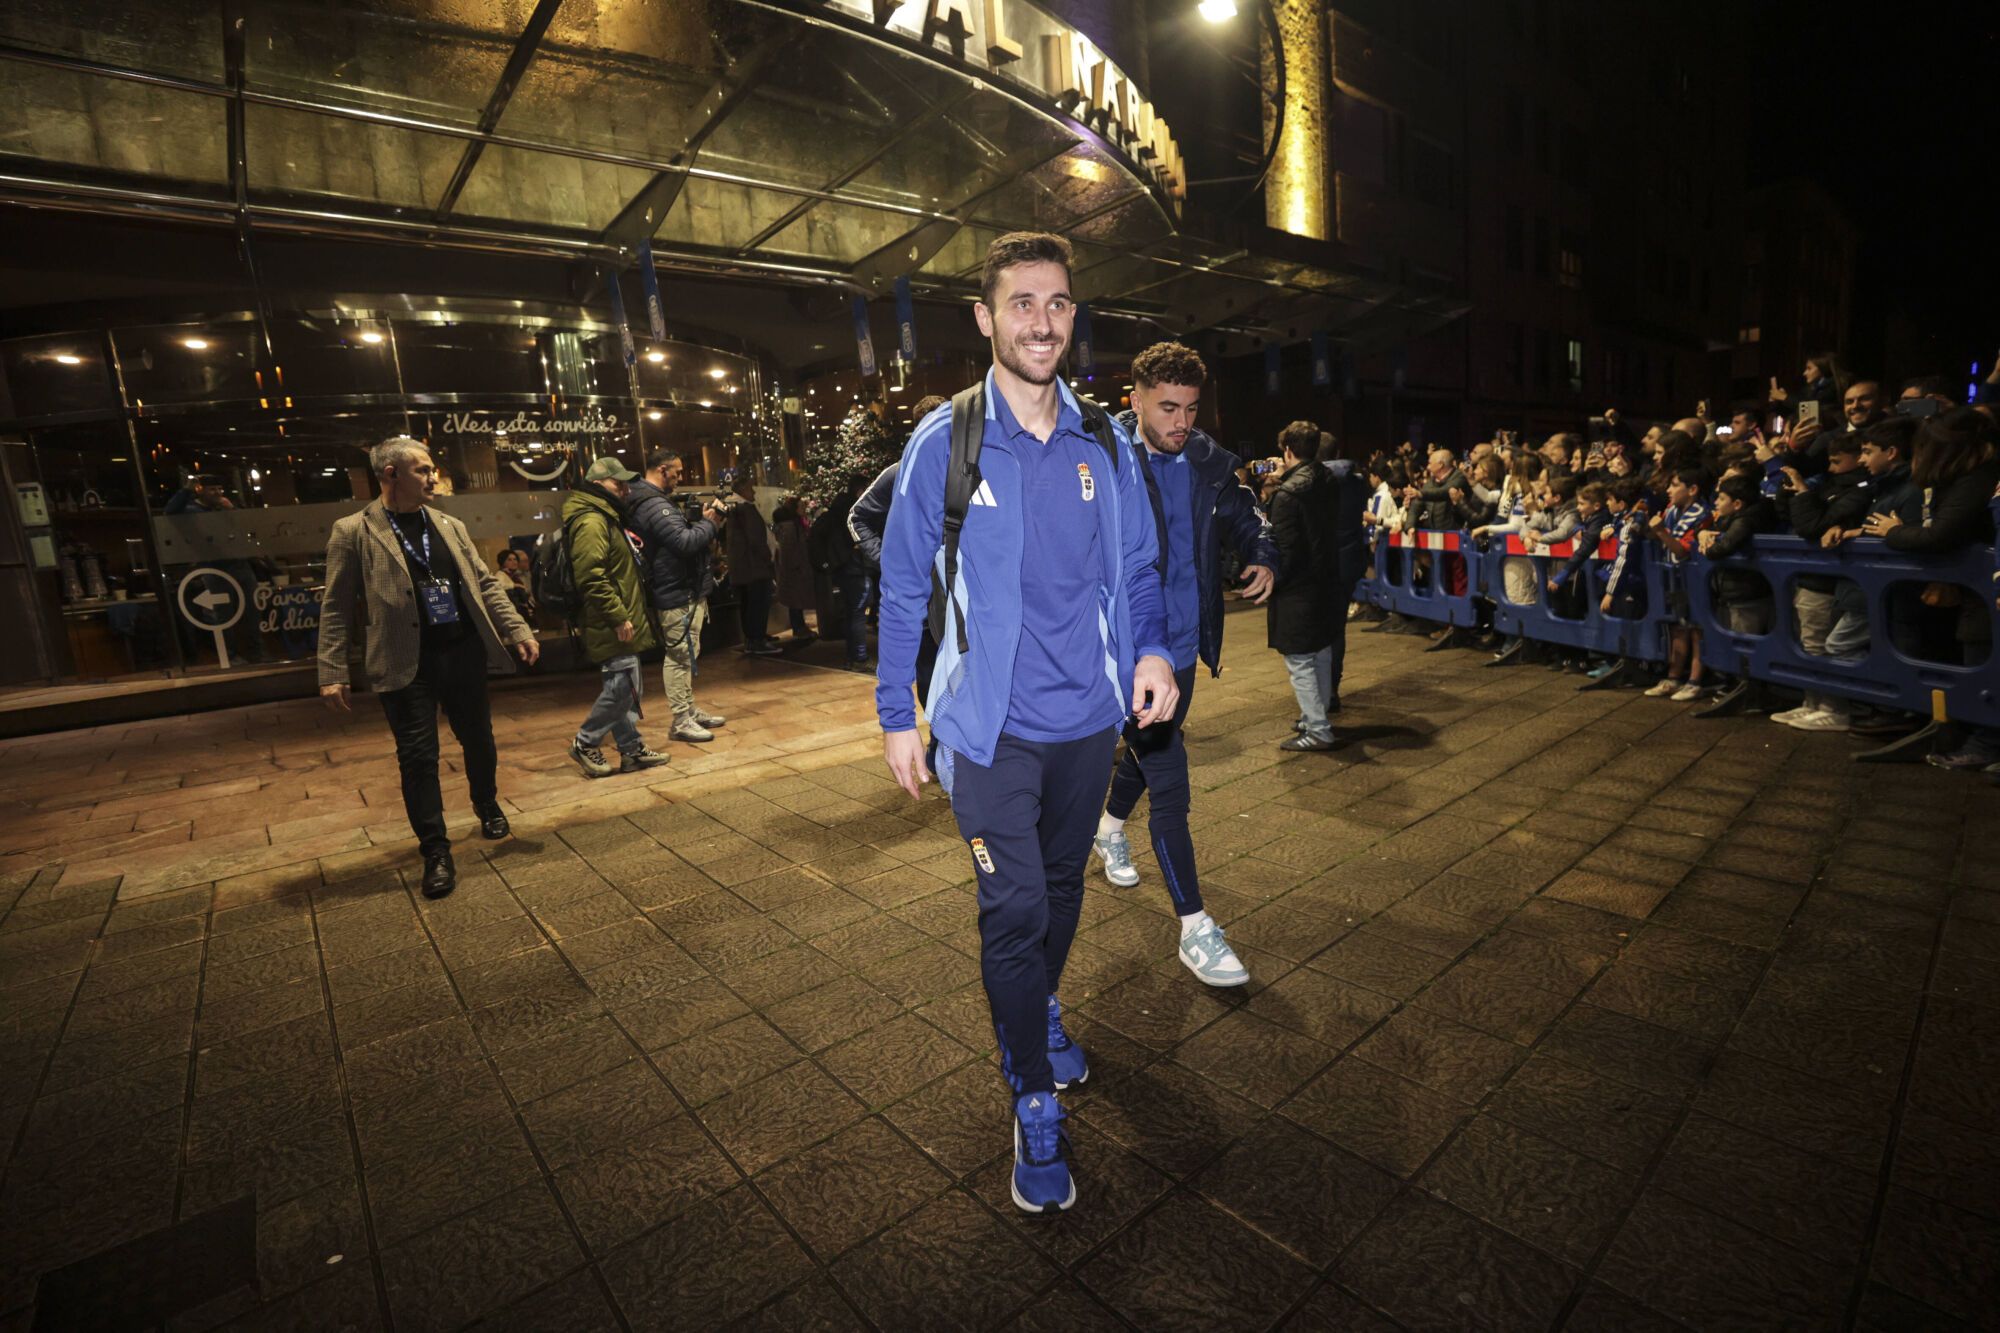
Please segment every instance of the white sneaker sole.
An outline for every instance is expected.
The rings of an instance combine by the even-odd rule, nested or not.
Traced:
[[[1087,1068],[1083,1074],[1070,1082],[1056,1082],[1055,1087],[1058,1092],[1065,1091],[1074,1086],[1080,1086],[1086,1083],[1089,1077],[1089,1072]]]
[[[1250,979],[1247,970],[1240,976],[1227,979],[1213,978],[1203,973],[1201,969],[1187,958],[1185,954],[1179,954],[1180,961],[1200,980],[1205,984],[1215,988],[1232,988],[1246,985]]]

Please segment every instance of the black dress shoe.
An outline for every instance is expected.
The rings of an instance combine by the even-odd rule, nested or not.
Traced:
[[[448,895],[454,890],[456,882],[455,867],[449,851],[425,856],[425,868],[422,880],[422,893],[426,898],[437,899]]]
[[[497,805],[484,808],[474,808],[479,819],[482,836],[489,840],[498,840],[507,837],[510,832],[510,825],[506,816]]]

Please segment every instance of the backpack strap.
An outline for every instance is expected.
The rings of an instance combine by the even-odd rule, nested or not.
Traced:
[[[1110,458],[1114,474],[1119,465],[1119,454],[1116,437],[1109,414],[1103,407],[1092,400],[1080,394],[1076,396],[1084,428],[1093,435]]]
[[[985,414],[984,379],[955,394],[951,402],[950,445],[946,474],[942,536],[945,565],[941,581],[935,574],[929,617],[933,641],[943,643],[947,605],[953,619],[957,647],[961,655],[969,650],[963,611],[953,596],[957,578],[959,540],[965,516],[981,480],[978,461],[983,442]]]

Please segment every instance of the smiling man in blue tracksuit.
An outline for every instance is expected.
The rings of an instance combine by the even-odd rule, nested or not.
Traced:
[[[1083,1053],[1064,1033],[1055,994],[1078,923],[1086,864],[1119,729],[1130,715],[1145,727],[1173,715],[1177,699],[1161,597],[1155,529],[1137,459],[1125,431],[1084,406],[1058,377],[1073,327],[1069,244],[1053,234],[1013,233],[990,246],[975,320],[993,348],[994,364],[986,378],[977,483],[964,514],[950,599],[927,697],[939,773],[976,870],[984,982],[1015,1105],[1014,1200],[1027,1212],[1067,1209],[1076,1199],[1056,1090],[1088,1076]],[[907,444],[882,547],[877,704],[890,772],[914,799],[929,777],[912,699],[917,652],[935,571],[942,578],[952,407],[931,412]]]
[[[1218,676],[1224,613],[1219,547],[1227,542],[1245,559],[1243,596],[1260,603],[1270,596],[1278,566],[1277,550],[1256,499],[1234,474],[1242,462],[1193,425],[1207,371],[1198,354],[1180,343],[1162,342],[1144,350],[1132,363],[1134,409],[1119,419],[1134,434],[1163,558],[1163,600],[1180,701],[1173,716],[1145,729],[1130,724],[1094,844],[1111,884],[1128,888],[1139,881],[1123,826],[1143,792],[1151,792],[1149,823],[1152,844],[1180,922],[1180,960],[1204,983],[1219,987],[1241,986],[1250,980],[1247,971],[1202,903],[1188,823],[1190,792],[1187,755],[1181,729],[1190,704],[1198,659]]]

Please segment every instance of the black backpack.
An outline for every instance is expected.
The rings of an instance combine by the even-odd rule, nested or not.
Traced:
[[[969,650],[963,611],[948,595],[957,578],[959,539],[966,513],[981,482],[978,460],[982,446],[986,410],[983,379],[955,395],[951,401],[950,452],[947,464],[943,526],[944,571],[941,579],[934,570],[927,626],[933,643],[943,644],[947,605],[951,610],[958,649],[962,655]],[[1097,403],[1077,395],[1085,429],[1093,434],[1110,458],[1114,474],[1119,464],[1117,443],[1109,415]],[[920,671],[917,684],[921,694],[928,695],[928,671]]]
[[[579,622],[583,603],[575,580],[568,526],[580,513],[564,520],[554,532],[543,534],[537,541],[532,560],[531,577],[534,598],[540,607],[553,611],[572,624]]]

